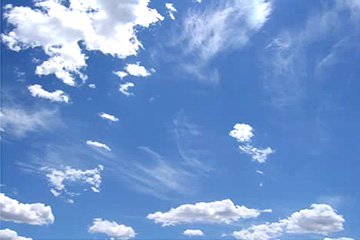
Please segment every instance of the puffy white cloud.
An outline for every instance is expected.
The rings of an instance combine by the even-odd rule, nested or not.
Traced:
[[[85,81],[87,77],[81,71],[86,65],[86,61],[87,57],[78,42],[82,42],[87,51],[99,51],[120,58],[124,58],[131,55],[136,55],[138,51],[142,46],[141,42],[137,39],[135,27],[139,26],[146,27],[164,18],[154,9],[147,8],[150,0],[91,0],[87,1],[81,0],[70,0],[67,6],[63,1],[51,0],[35,1],[34,8],[8,5],[5,6],[4,18],[13,28],[2,35],[2,40],[11,50],[18,51],[29,48],[41,47],[49,58],[36,67],[36,74],[41,75],[54,74],[66,84],[75,86],[77,77]]]
[[[192,204],[188,204],[182,205],[176,208],[172,208],[167,212],[158,212],[150,214],[146,217],[149,219],[154,220],[155,223],[159,223],[163,226],[177,225],[183,223],[193,223],[197,222],[208,223],[222,223],[229,224],[236,221],[240,219],[254,218],[258,217],[261,213],[261,211],[256,209],[251,209],[244,206],[233,205],[235,204],[229,199],[211,202],[203,202]]]
[[[236,231],[232,234],[235,238],[245,240],[266,240],[273,239],[285,233],[292,234],[318,234],[327,235],[331,233],[343,230],[343,224],[345,220],[342,216],[337,214],[335,210],[331,206],[324,204],[312,204],[310,209],[304,209],[294,213],[290,217],[278,221],[278,222],[256,225],[240,231]]]
[[[111,120],[109,121],[116,122],[120,120],[116,117],[110,114],[104,113],[100,113],[99,116],[104,119]]]
[[[293,213],[286,221],[287,223],[287,232],[292,233],[304,233],[327,234],[338,231],[343,230],[343,224],[346,220],[342,216],[337,214],[335,210],[331,206],[324,204],[312,204],[310,209],[304,209],[298,212]]]
[[[240,143],[239,148],[242,152],[251,156],[252,160],[259,163],[263,163],[267,161],[268,155],[275,153],[275,150],[271,149],[270,147],[264,148],[258,148],[251,145],[252,138],[254,137],[253,130],[253,129],[250,125],[243,123],[240,124],[238,123],[234,125],[234,129],[229,132],[229,135],[234,138]]]
[[[166,3],[165,6],[168,10],[168,13],[171,19],[175,20],[175,18],[174,13],[177,12],[176,8],[174,7],[172,3]]]
[[[113,73],[122,79],[127,76],[128,76],[128,73],[123,71],[115,71],[117,72],[113,72]]]
[[[265,223],[267,224],[256,225],[244,230],[238,231],[233,232],[233,236],[237,239],[248,240],[267,240],[272,239],[282,234],[283,232],[283,223]]]
[[[42,130],[50,130],[59,125],[61,125],[61,122],[58,111],[56,108],[49,109],[45,108],[39,109],[25,109],[18,106],[12,107],[3,107],[0,113],[2,131],[11,135],[15,137],[25,137],[28,133],[36,132]]]
[[[137,63],[133,64],[128,64],[125,68],[125,69],[130,75],[138,77],[147,77],[151,75],[151,74],[143,65],[142,67],[138,61]]]
[[[96,85],[94,84],[89,84],[88,87],[92,89],[95,89],[96,87]]]
[[[115,221],[112,222],[98,218],[94,218],[93,225],[89,227],[88,231],[91,233],[100,233],[105,234],[110,237],[113,237],[118,239],[122,239],[126,240],[127,239],[134,238],[136,235],[135,231],[130,227],[114,222]]]
[[[97,168],[93,169],[84,170],[76,169],[67,166],[62,169],[57,169],[45,167],[41,168],[42,171],[47,172],[46,176],[49,182],[52,187],[50,190],[53,195],[57,197],[65,193],[71,196],[76,194],[68,192],[66,186],[67,184],[72,185],[76,184],[81,185],[88,184],[94,192],[100,192],[99,188],[101,184],[101,176],[100,174],[103,169],[103,165],[99,165]],[[72,201],[71,199],[67,199]]]
[[[43,98],[48,99],[51,101],[59,102],[63,102],[68,103],[70,99],[68,95],[66,94],[61,90],[57,90],[53,92],[50,92],[43,89],[41,85],[37,84],[29,86],[28,87],[28,88],[32,96],[35,97]]]
[[[136,86],[134,84],[130,82],[126,82],[126,83],[120,85],[119,90],[122,93],[127,96],[130,96],[134,94],[130,92],[129,93],[129,88],[132,87]]]
[[[8,229],[1,229],[0,232],[0,239],[5,240],[32,240],[31,238],[23,237],[18,235],[15,231]]]
[[[203,236],[204,234],[201,230],[189,229],[185,230],[183,233],[183,235],[190,236]]]
[[[100,149],[104,149],[108,151],[111,151],[110,147],[103,143],[101,143],[94,141],[89,140],[85,142],[87,143],[86,144],[93,147]]]
[[[43,225],[52,224],[54,221],[54,217],[50,206],[46,206],[42,203],[32,203],[34,204],[21,203],[14,199],[9,198],[2,193],[0,193],[0,207],[1,213],[0,218],[5,221],[11,221],[19,223],[25,223],[33,225]]]
[[[211,72],[206,67],[211,60],[222,51],[233,48],[240,48],[245,46],[249,40],[250,36],[260,30],[267,20],[271,11],[271,1],[263,0],[233,1],[222,0],[207,6],[209,7],[189,11],[185,19],[181,36],[176,36],[175,43],[180,45],[189,61],[188,65],[184,65],[184,69],[197,76],[200,80],[212,83],[219,81],[219,77],[216,70]]]
[[[238,123],[234,125],[234,129],[230,131],[229,135],[234,138],[239,142],[243,143],[244,142],[250,142],[252,137],[254,136],[253,131],[252,133],[253,129],[250,125],[243,123]]]

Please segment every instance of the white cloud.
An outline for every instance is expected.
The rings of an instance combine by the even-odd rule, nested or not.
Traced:
[[[5,240],[32,240],[31,238],[23,237],[18,235],[15,231],[8,229],[1,229],[0,232],[0,239]]]
[[[184,231],[183,234],[183,235],[190,236],[202,236],[205,234],[200,230],[188,229]]]
[[[253,132],[253,128],[250,125],[243,123],[240,124],[238,123],[234,125],[234,129],[229,132],[229,135],[234,138],[240,143],[239,148],[243,153],[250,155],[253,161],[260,163],[265,163],[269,155],[275,153],[275,150],[271,149],[270,147],[264,148],[258,148],[251,145],[252,139],[254,136]]]
[[[146,217],[149,219],[154,220],[155,223],[159,223],[163,226],[177,225],[183,223],[193,223],[197,222],[204,223],[222,223],[229,224],[236,221],[240,219],[254,218],[258,217],[261,213],[261,211],[256,209],[250,209],[244,206],[235,205],[231,200],[227,199],[226,200],[210,202],[202,202],[194,204],[188,204],[182,205],[176,208],[172,208],[167,212],[158,212],[150,214]]]
[[[52,224],[54,221],[54,217],[50,206],[46,206],[42,203],[38,203],[28,204],[21,203],[14,199],[9,198],[2,193],[0,193],[0,205],[1,213],[0,218],[5,221],[11,221],[19,223],[25,223],[33,225],[43,225]]]
[[[61,169],[57,169],[46,167],[41,168],[41,170],[47,173],[46,176],[52,188],[50,190],[53,195],[57,197],[62,195],[64,193],[68,195],[72,196],[77,194],[69,192],[66,187],[66,185],[75,185],[73,184],[82,185],[89,185],[94,192],[100,192],[99,188],[101,184],[101,176],[100,174],[103,169],[103,165],[99,165],[98,168],[85,170],[75,169],[68,166]],[[70,198],[66,200],[71,200]]]
[[[95,141],[88,140],[87,142],[86,140],[86,144],[93,147],[101,149],[104,149],[108,151],[111,151],[110,146],[109,148],[106,144],[97,142]]]
[[[138,77],[147,77],[151,75],[151,74],[143,65],[142,67],[138,61],[137,63],[133,64],[128,64],[125,68],[125,69],[130,75]]]
[[[272,239],[282,234],[283,230],[283,223],[265,223],[267,224],[256,225],[244,230],[238,231],[233,232],[233,236],[237,239],[248,240],[267,240]]]
[[[260,163],[263,163],[267,161],[268,155],[275,153],[275,151],[269,147],[268,147],[264,149],[260,149],[247,144],[248,145],[240,146],[239,145],[239,149],[243,152],[251,156],[253,161]]]
[[[310,209],[304,209],[294,213],[286,219],[279,220],[278,222],[256,225],[240,231],[233,232],[233,236],[238,239],[249,240],[267,240],[275,238],[285,233],[292,234],[318,234],[327,235],[331,233],[343,230],[343,224],[345,221],[343,217],[337,214],[335,210],[331,206],[324,204],[312,204]]]
[[[294,213],[286,220],[287,224],[287,233],[295,233],[302,234],[309,233],[322,234],[326,235],[330,233],[339,231],[343,229],[343,224],[345,220],[342,216],[337,214],[335,210],[331,206],[324,204],[312,204],[310,209],[305,209]]]
[[[189,59],[188,64],[184,65],[184,69],[191,73],[196,75],[200,80],[212,83],[219,81],[217,71],[210,71],[206,68],[210,61],[220,53],[228,49],[244,47],[248,43],[250,36],[260,30],[267,20],[270,14],[272,5],[270,1],[262,0],[234,1],[227,1],[223,0],[211,5],[205,9],[190,10],[184,22],[183,30],[181,35],[176,37],[175,44],[181,44],[185,54]]]
[[[48,99],[51,101],[59,102],[63,102],[68,103],[70,99],[68,95],[66,94],[61,90],[57,90],[53,92],[49,92],[43,89],[41,85],[37,84],[29,86],[28,87],[28,88],[32,96],[35,97],[43,98]]]
[[[115,71],[117,72],[113,72],[113,73],[122,79],[127,76],[128,76],[128,73],[123,71]]]
[[[230,131],[229,135],[234,138],[239,142],[243,143],[244,142],[250,142],[252,137],[254,136],[253,131],[252,133],[253,129],[250,125],[243,123],[240,124],[238,123],[234,125],[234,129]]]
[[[104,119],[111,120],[109,121],[116,122],[120,120],[116,117],[110,114],[104,113],[100,113],[99,116]]]
[[[126,82],[126,83],[120,85],[119,91],[124,94],[124,95],[129,96],[133,95],[133,93],[129,92],[129,88],[132,87],[136,86],[134,84],[130,82]]]
[[[264,175],[264,172],[260,170],[256,170],[256,174],[257,173],[261,175]]]
[[[92,89],[95,89],[96,87],[96,85],[94,84],[89,84],[88,87]]]
[[[49,109],[45,108],[39,109],[25,109],[21,107],[16,106],[12,107],[3,107],[0,113],[2,131],[11,135],[15,137],[24,137],[30,133],[37,132],[41,130],[50,130],[57,126],[61,124],[58,111],[56,108]]]
[[[2,35],[2,40],[11,50],[18,51],[29,48],[41,47],[49,58],[36,67],[36,74],[41,75],[45,75],[54,74],[65,83],[72,86],[76,85],[76,76],[85,81],[87,77],[81,71],[86,65],[86,61],[87,57],[80,47],[80,40],[88,51],[98,51],[120,58],[124,58],[131,55],[136,55],[138,51],[142,46],[141,42],[137,39],[135,27],[139,26],[146,27],[164,18],[154,9],[147,8],[150,0],[125,0],[121,1],[113,0],[92,0],[88,1],[70,0],[68,7],[62,1],[51,0],[35,1],[34,8],[26,7],[15,7],[9,4],[5,8],[4,19],[14,28]]]
[[[114,222],[115,221],[112,222],[98,218],[94,218],[93,225],[89,227],[88,231],[91,233],[100,233],[105,234],[110,237],[113,237],[119,239],[125,239],[123,240],[134,238],[136,235],[135,231],[130,227]]]
[[[176,8],[174,7],[172,3],[165,3],[165,7],[168,9],[168,13],[171,19],[175,20],[175,18],[174,13],[177,12]]]

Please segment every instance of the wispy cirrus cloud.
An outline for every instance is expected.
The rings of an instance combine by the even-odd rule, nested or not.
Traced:
[[[249,1],[218,1],[209,4],[206,8],[190,9],[185,17],[182,28],[182,33],[174,41],[174,45],[181,45],[183,50],[182,54],[187,63],[182,63],[183,69],[191,74],[195,75],[200,81],[213,84],[219,82],[219,76],[216,68],[212,71],[208,68],[214,58],[221,53],[229,49],[238,49],[244,47],[248,42],[252,35],[261,29],[269,18],[272,8],[272,2],[265,0],[251,0]]]

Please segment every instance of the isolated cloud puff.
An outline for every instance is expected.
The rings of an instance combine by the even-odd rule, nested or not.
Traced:
[[[89,140],[87,140],[86,143],[88,145],[99,149],[103,149],[107,151],[111,151],[110,147],[103,143],[98,142]]]
[[[41,170],[47,173],[46,176],[49,182],[52,187],[50,191],[55,196],[61,196],[64,192],[68,195],[72,196],[76,193],[71,193],[67,191],[66,185],[88,185],[95,192],[100,192],[101,178],[101,171],[104,169],[102,165],[99,165],[98,168],[85,170],[75,169],[68,166],[62,169],[58,169],[43,167]],[[72,202],[74,201],[68,198],[67,202]]]
[[[167,212],[158,212],[148,215],[147,218],[154,221],[155,223],[159,223],[163,226],[168,226],[175,225],[183,223],[193,223],[197,222],[208,223],[222,223],[229,224],[236,221],[240,219],[254,218],[258,217],[261,213],[261,211],[256,209],[251,209],[244,206],[233,205],[235,204],[229,199],[211,202],[203,202],[192,204],[188,204],[182,205],[176,208],[172,208]]]
[[[67,84],[72,86],[76,85],[76,76],[85,81],[87,77],[81,71],[86,65],[87,57],[78,43],[82,41],[87,51],[98,51],[120,58],[125,58],[132,55],[136,55],[139,49],[143,47],[136,34],[136,27],[146,28],[164,18],[154,9],[147,8],[150,0],[95,0],[86,1],[70,0],[67,5],[62,1],[51,0],[35,1],[34,8],[28,7],[14,6],[9,4],[4,7],[4,20],[14,28],[2,34],[2,40],[11,50],[18,51],[30,48],[41,48],[49,58],[36,67],[36,74],[41,75],[53,74]]]
[[[107,236],[119,239],[124,239],[124,240],[132,238],[134,238],[136,235],[135,231],[130,227],[116,223],[115,221],[111,222],[107,220],[104,220],[100,218],[95,218],[93,222],[93,225],[89,227],[88,231],[91,233],[99,233],[106,234]]]
[[[269,240],[280,236],[285,233],[292,234],[317,234],[326,235],[343,230],[343,224],[345,220],[341,215],[337,214],[335,210],[330,206],[325,204],[312,204],[310,209],[304,209],[294,213],[286,219],[279,220],[278,222],[256,225],[240,231],[236,231],[232,234],[235,238],[245,240]]]
[[[129,92],[129,88],[136,86],[134,84],[130,82],[126,82],[126,83],[120,85],[119,90],[122,93],[127,96],[135,95],[133,93]]]
[[[183,234],[183,235],[190,236],[204,236],[204,233],[200,230],[190,229],[188,229],[184,231]]]
[[[50,92],[43,89],[41,85],[37,84],[29,86],[28,87],[28,88],[30,92],[33,97],[37,97],[47,99],[54,102],[63,102],[68,103],[70,99],[68,95],[66,94],[61,90],[57,90],[53,92]]]
[[[5,221],[10,221],[20,223],[25,223],[33,225],[43,225],[52,224],[54,221],[54,217],[50,206],[46,206],[42,203],[32,203],[34,204],[21,203],[14,199],[9,198],[2,193],[0,193],[0,205],[1,213],[0,218]]]
[[[109,120],[110,121],[115,122],[119,121],[119,119],[113,115],[105,113],[100,113],[99,116],[103,119]]]
[[[0,232],[0,239],[5,240],[32,240],[32,238],[23,237],[18,235],[15,231],[8,229],[1,229]]]

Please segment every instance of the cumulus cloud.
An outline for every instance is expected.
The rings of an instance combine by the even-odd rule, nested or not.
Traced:
[[[331,206],[324,204],[312,204],[310,209],[304,209],[294,213],[290,217],[278,221],[278,222],[255,225],[249,228],[239,231],[233,232],[233,236],[238,239],[249,240],[269,240],[280,236],[285,233],[292,234],[317,234],[326,235],[343,230],[343,224],[345,220],[342,216],[337,214],[335,210]]]
[[[2,193],[0,193],[0,207],[1,213],[0,218],[5,221],[10,221],[18,223],[25,223],[33,225],[43,225],[52,224],[54,221],[54,217],[50,206],[46,206],[42,203],[32,203],[34,204],[21,203],[14,199],[9,198]]]
[[[142,67],[138,61],[137,63],[133,64],[128,64],[125,68],[128,73],[133,76],[140,77],[147,77],[151,75],[151,74],[143,65]]]
[[[172,208],[167,212],[158,212],[148,215],[147,218],[154,221],[156,223],[160,223],[163,227],[168,226],[175,225],[183,223],[193,223],[197,222],[204,223],[222,223],[229,224],[236,221],[240,219],[254,218],[258,217],[261,213],[261,211],[256,209],[251,209],[244,206],[235,205],[230,199],[226,199],[226,200],[210,202],[203,202],[192,204],[188,204],[182,205],[176,208]]]
[[[264,148],[260,148],[254,147],[251,143],[254,136],[253,132],[253,128],[250,125],[243,123],[240,124],[238,123],[234,125],[234,129],[229,132],[229,135],[234,138],[240,143],[239,147],[240,151],[251,156],[252,160],[259,163],[265,163],[269,155],[275,153],[275,150],[271,149],[270,147]]]
[[[139,49],[143,47],[141,43],[137,38],[135,28],[139,26],[145,28],[164,18],[154,9],[147,8],[150,0],[126,0],[122,1],[112,0],[85,1],[71,0],[66,4],[62,1],[51,0],[35,1],[33,8],[29,7],[6,5],[4,15],[5,21],[14,28],[2,34],[2,41],[13,51],[18,51],[29,48],[42,48],[48,59],[42,62],[36,69],[36,74],[41,75],[53,74],[67,84],[72,86],[76,85],[77,76],[84,82],[87,77],[81,71],[86,65],[87,57],[78,42],[82,42],[87,51],[98,51],[120,58],[125,58],[132,55],[136,55]]]
[[[26,109],[19,106],[14,106],[12,107],[3,107],[0,113],[1,125],[2,131],[12,136],[20,138],[24,137],[30,133],[37,132],[43,130],[50,130],[59,125],[61,125],[61,121],[60,119],[58,110],[55,108],[49,109],[45,108],[39,109]]]
[[[176,8],[174,7],[172,3],[166,3],[165,6],[168,10],[168,13],[171,19],[175,20],[175,18],[174,13],[177,12]]]
[[[1,229],[0,232],[0,239],[5,240],[32,240],[31,238],[23,237],[18,235],[15,231],[8,229]]]
[[[102,165],[99,165],[97,168],[93,169],[84,170],[76,169],[67,166],[62,169],[57,169],[46,167],[41,168],[42,171],[46,172],[46,176],[48,181],[52,188],[50,190],[53,195],[57,197],[62,195],[63,193],[72,196],[77,194],[67,191],[66,185],[89,185],[93,192],[100,192],[101,178],[101,171],[104,169]],[[73,199],[67,199],[67,201],[73,202]]]
[[[113,73],[122,79],[127,76],[128,76],[128,73],[123,71],[115,71],[117,72],[113,72]]]
[[[268,19],[271,12],[271,2],[266,0],[232,1],[227,1],[223,0],[209,5],[205,10],[204,8],[189,11],[185,19],[183,26],[182,34],[175,39],[175,44],[181,44],[185,56],[189,57],[189,63],[184,65],[184,69],[195,75],[201,80],[213,83],[218,81],[217,71],[210,71],[206,68],[210,61],[220,53],[228,49],[239,48],[244,47],[248,42],[251,36],[262,28]]]
[[[37,84],[29,86],[28,85],[28,89],[33,97],[36,97],[48,99],[51,101],[58,102],[63,102],[68,103],[70,99],[68,95],[66,94],[61,90],[57,90],[53,92],[50,92],[43,89],[41,85]]]
[[[109,220],[104,220],[100,218],[95,218],[93,221],[93,225],[89,227],[88,231],[91,233],[99,233],[106,234],[107,236],[119,239],[125,239],[123,240],[134,238],[136,235],[135,231],[130,227],[120,224],[117,223],[113,221],[113,222],[107,221]]]
[[[134,84],[130,82],[126,82],[126,83],[120,85],[119,90],[122,93],[127,96],[130,96],[134,94],[130,92],[129,93],[129,88],[132,87],[136,86]]]
[[[240,124],[238,123],[234,125],[234,129],[230,131],[229,135],[234,138],[239,142],[243,143],[244,142],[250,142],[252,137],[254,136],[253,131],[252,133],[253,129],[250,125],[243,123]]]
[[[283,230],[283,223],[265,223],[267,224],[256,225],[244,230],[238,231],[233,232],[233,236],[237,239],[248,240],[267,240],[272,239],[282,234]]]
[[[94,84],[89,84],[88,87],[92,89],[95,89],[96,87],[96,85]]]
[[[87,143],[86,144],[93,147],[100,149],[104,149],[108,151],[111,151],[110,147],[103,143],[98,142],[89,140],[85,142]]]
[[[183,235],[190,236],[204,236],[204,233],[200,230],[190,229],[188,229],[184,231],[183,234]]]
[[[323,234],[325,235],[330,233],[339,231],[343,230],[343,224],[346,220],[342,216],[337,214],[335,210],[331,206],[324,204],[312,204],[310,209],[304,209],[298,212],[293,213],[286,221],[287,223],[287,233],[296,233],[301,234],[308,233]]]
[[[104,119],[106,119],[110,121],[115,122],[119,121],[120,120],[116,117],[110,114],[104,113],[100,113],[99,116]]]

